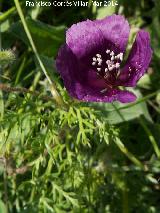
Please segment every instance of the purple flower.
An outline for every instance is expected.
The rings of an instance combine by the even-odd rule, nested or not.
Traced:
[[[129,35],[130,28],[128,23],[123,16],[117,15],[113,15],[100,20],[93,21],[89,20],[72,25],[66,32],[66,42],[60,49],[56,61],[56,66],[64,82],[64,84],[70,95],[80,100],[94,102],[109,102],[118,101],[125,103],[135,101],[136,97],[134,94],[128,91],[119,89],[119,86],[130,87],[134,87],[139,79],[143,76],[151,61],[152,51],[150,45],[150,40],[149,33],[142,30],[138,32],[134,43],[128,58],[124,66],[122,66],[122,63]]]

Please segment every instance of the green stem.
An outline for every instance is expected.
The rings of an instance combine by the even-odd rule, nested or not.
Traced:
[[[63,106],[61,105],[65,105],[64,104],[62,97],[59,94],[56,89],[56,85],[53,83],[48,74],[41,60],[36,47],[33,41],[31,34],[29,30],[26,22],[20,5],[19,0],[14,0],[15,4],[17,10],[23,25],[24,29],[29,40],[31,46],[36,57],[43,72],[48,80],[48,81],[50,85],[50,90],[53,96],[53,97],[57,103],[57,104]]]
[[[120,111],[119,108],[116,107],[116,104],[115,106],[113,102],[112,105],[113,107],[117,113],[121,118],[124,123],[126,121],[123,115]]]
[[[128,192],[126,188],[125,188],[123,189],[122,190],[123,204],[123,213],[129,213],[129,209],[128,198]]]
[[[1,91],[12,92],[12,93],[15,92],[19,93],[19,92],[23,94],[27,94],[25,93],[31,94],[37,97],[38,96],[42,97],[40,98],[47,101],[53,101],[53,99],[49,96],[45,96],[47,95],[40,96],[41,94],[40,92],[27,89],[23,87],[12,87],[8,86],[5,84],[0,83],[0,93]],[[1,94],[0,96],[1,98]]]
[[[153,109],[160,114],[160,108],[158,107],[153,103],[151,103],[153,102],[149,100],[147,101],[150,106],[152,106]]]
[[[0,23],[5,22],[3,21],[7,20],[8,17],[13,14],[16,10],[16,9],[17,8],[13,7],[11,8],[1,15],[0,16]]]
[[[0,121],[3,117],[4,113],[4,104],[3,97],[3,93],[4,92],[0,91]],[[1,53],[2,45],[1,30],[1,25],[0,27],[0,51]],[[0,62],[0,77],[2,74],[2,67]],[[2,15],[2,14],[1,12],[0,15],[0,19]],[[0,84],[1,82],[1,77],[0,79]]]
[[[121,151],[121,152],[127,156],[134,164],[144,170],[144,167],[142,163],[131,153],[130,153],[123,143],[121,142],[119,138],[116,138],[114,141],[115,143]]]
[[[4,180],[4,194],[5,200],[6,212],[8,213],[8,208],[9,210],[8,205],[8,191],[7,178],[8,178],[7,175],[7,160],[5,160],[4,165],[4,169],[5,167],[3,176]]]
[[[160,90],[158,90],[144,97],[133,103],[125,105],[125,106],[118,108],[118,110],[121,110],[127,109],[136,105],[149,99],[157,95],[160,91]],[[109,110],[109,112],[112,112],[117,111],[117,109],[115,110],[116,109],[112,110]]]
[[[155,139],[150,130],[145,123],[142,117],[140,117],[139,120],[140,123],[146,133],[147,134],[150,141],[156,154],[159,159],[160,159],[160,150]]]
[[[27,59],[25,55],[23,55],[23,58],[21,63],[17,72],[15,83],[15,85],[17,85],[19,81],[20,77],[25,65]]]

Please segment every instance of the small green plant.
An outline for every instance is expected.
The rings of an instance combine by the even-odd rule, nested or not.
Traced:
[[[2,66],[6,64],[12,63],[15,59],[15,57],[14,53],[10,50],[2,50],[4,51],[0,51],[0,65]]]

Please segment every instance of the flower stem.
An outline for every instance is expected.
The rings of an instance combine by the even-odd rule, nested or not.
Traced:
[[[123,143],[121,141],[119,138],[116,138],[114,141],[115,143],[121,151],[123,153],[137,166],[144,170],[144,167],[142,163],[131,153],[130,153]]]
[[[7,18],[13,14],[15,12],[16,8],[14,7],[11,8],[2,14],[0,16],[0,23],[5,22],[3,21],[7,20]]]
[[[128,104],[124,106],[118,108],[118,110],[123,110],[126,109],[130,108],[136,105],[146,101],[151,98],[157,95],[160,91],[159,88],[158,90],[142,98],[141,98],[135,102]],[[117,111],[117,109],[115,110],[114,108],[113,110],[109,110],[109,112],[112,112]]]
[[[146,133],[147,134],[150,141],[156,154],[159,159],[160,159],[160,150],[155,139],[150,130],[145,123],[143,118],[141,117],[140,116],[139,121],[140,123]]]
[[[14,93],[15,92],[24,94],[28,94],[26,93],[34,95],[35,97],[40,96],[40,98],[46,101],[53,101],[53,98],[49,96],[44,95],[42,96],[40,92],[36,91],[34,91],[27,89],[23,87],[11,87],[5,84],[0,83],[0,91],[10,92]]]
[[[64,104],[63,100],[59,93],[58,93],[56,89],[56,85],[53,83],[48,74],[44,65],[41,60],[36,47],[33,41],[31,34],[29,30],[26,22],[20,5],[19,0],[14,0],[15,4],[17,10],[23,25],[24,29],[29,40],[30,44],[37,59],[41,68],[47,79],[50,85],[50,89],[51,93],[53,96],[53,97],[57,103],[59,105],[63,106]]]
[[[128,196],[128,192],[126,187],[123,189],[122,190],[123,204],[122,202],[123,206],[123,213],[129,213],[129,209]]]

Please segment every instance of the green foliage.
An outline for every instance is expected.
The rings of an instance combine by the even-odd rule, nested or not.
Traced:
[[[119,6],[112,8],[101,7],[97,8],[90,3],[88,7],[54,8],[55,7],[45,8],[25,7],[24,1],[9,1],[1,0],[0,7],[3,12],[0,16],[2,48],[8,50],[0,52],[0,213],[64,213],[68,212],[79,213],[135,213],[160,213],[159,198],[160,186],[158,182],[160,175],[160,123],[160,76],[159,69],[160,63],[159,30],[160,13],[158,0],[137,1],[131,0],[128,4],[127,0],[119,1]],[[128,48],[130,48],[136,33],[140,27],[145,27],[151,34],[152,47],[154,51],[153,59],[147,74],[143,77],[134,91],[139,99],[133,104],[107,103],[84,103],[76,101],[69,97],[55,68],[54,60],[60,46],[64,41],[66,29],[74,23],[90,18],[100,18],[113,13],[124,14],[128,19],[132,27]],[[65,103],[57,105],[55,99],[55,87]],[[23,13],[18,12],[21,5]],[[56,85],[51,90],[52,82]],[[15,8],[14,2],[18,3]]]
[[[27,19],[26,22],[28,26],[32,36],[34,42],[36,46],[39,53],[47,56],[54,57],[57,51],[57,50],[64,41],[65,32],[65,28],[64,26],[60,26],[54,27],[41,22],[37,20]],[[18,23],[13,24],[11,28],[10,29],[10,33],[12,34],[23,41],[26,45],[30,45],[28,38],[25,33],[22,25],[20,21],[16,22]],[[41,42],[44,41],[46,42]]]
[[[4,50],[6,51],[0,51],[0,62],[1,66],[6,64],[9,63],[11,63],[14,59],[15,61],[15,57],[13,53],[11,52],[13,51],[8,50]]]

